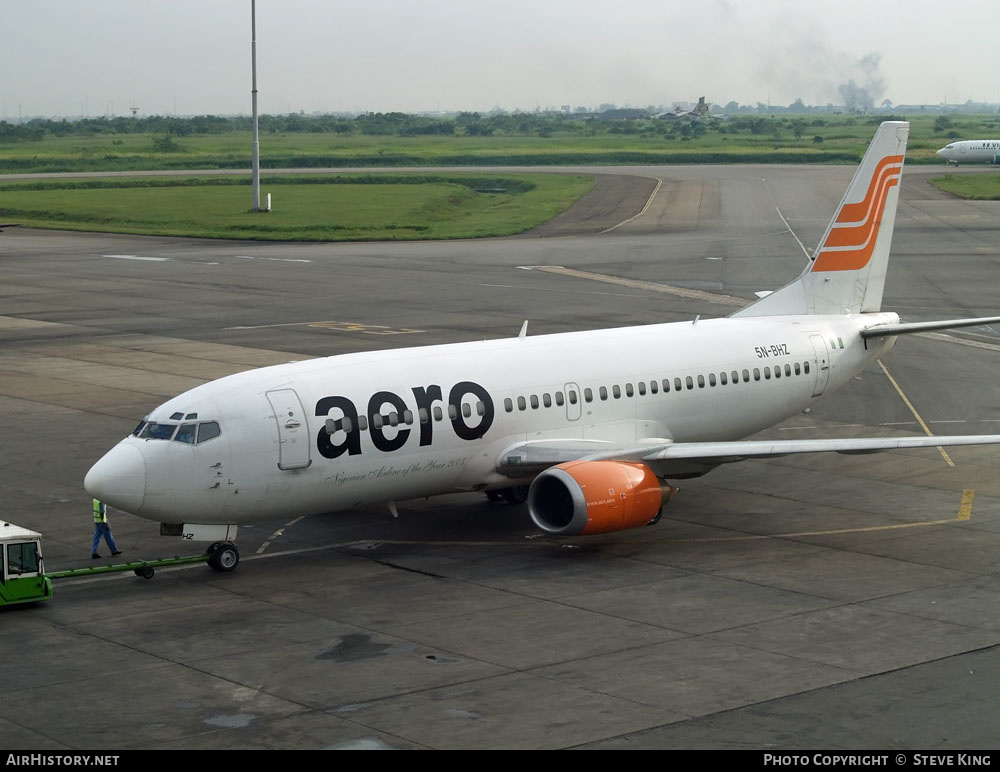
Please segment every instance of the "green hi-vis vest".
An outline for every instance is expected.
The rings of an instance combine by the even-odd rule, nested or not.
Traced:
[[[93,514],[95,523],[106,523],[106,505],[98,499],[93,499]]]

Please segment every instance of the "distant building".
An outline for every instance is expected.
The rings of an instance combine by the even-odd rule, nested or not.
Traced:
[[[700,120],[712,117],[710,111],[710,106],[703,95],[691,110],[688,110],[679,105],[675,105],[674,110],[658,114],[656,117],[663,120],[673,121],[682,120]]]

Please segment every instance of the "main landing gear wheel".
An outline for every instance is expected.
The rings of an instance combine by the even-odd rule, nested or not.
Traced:
[[[505,502],[511,504],[519,504],[524,503],[527,499],[529,488],[531,486],[524,485],[486,491],[486,495],[489,501],[494,502]]]
[[[529,486],[523,485],[525,486],[516,486],[504,489],[502,491],[503,498],[510,504],[517,504],[524,503],[527,499],[528,496]]]
[[[230,542],[212,544],[208,550],[208,563],[211,568],[217,571],[226,572],[230,572],[235,569],[239,562],[240,558],[236,545]]]

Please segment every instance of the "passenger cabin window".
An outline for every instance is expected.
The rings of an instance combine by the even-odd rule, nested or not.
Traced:
[[[656,380],[651,380],[649,386],[651,394],[658,394],[658,386]]]
[[[637,385],[638,393],[640,396],[644,396],[646,393],[646,386],[645,382],[639,382]]]
[[[509,413],[513,411],[513,401],[509,398],[504,398],[504,405],[505,411]]]
[[[633,385],[632,383],[625,383],[625,392],[627,397],[634,397]]]
[[[555,394],[555,401],[557,406],[563,406],[565,401],[563,392],[558,390]],[[570,392],[571,398],[575,400],[575,392]]]
[[[518,396],[517,401],[518,409],[522,411],[526,410],[526,399],[522,396]]]
[[[587,403],[591,403],[593,400],[593,392],[591,388],[588,387],[584,389],[584,398]]]
[[[350,419],[346,417],[339,419],[331,419],[329,418],[325,420],[325,430],[328,435],[333,435],[342,430],[346,432],[350,432],[352,427],[352,423]]]
[[[599,396],[602,401],[606,401],[608,398],[608,392],[606,386],[601,386],[599,389]]]
[[[621,399],[621,387],[615,384],[612,388],[612,394],[615,399]]]
[[[543,393],[542,398],[544,407],[548,408],[552,406],[552,402],[551,397],[549,393]]]
[[[539,405],[538,395],[531,394],[529,398],[530,404],[532,409],[538,409]]]

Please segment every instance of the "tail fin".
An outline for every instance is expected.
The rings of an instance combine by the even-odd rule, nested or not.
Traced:
[[[753,316],[807,314],[844,314],[876,311],[880,310],[899,192],[899,185],[909,128],[909,123],[889,121],[880,125],[840,204],[807,268],[796,280],[736,313],[732,316]]]

